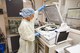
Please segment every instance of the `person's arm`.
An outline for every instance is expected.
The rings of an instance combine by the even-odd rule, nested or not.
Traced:
[[[38,17],[38,15],[39,11],[36,10],[35,12],[33,21],[35,21]]]
[[[37,17],[38,19],[38,13],[43,10],[46,6],[44,5],[42,6],[35,11],[34,18],[34,22],[36,19]]]
[[[44,5],[42,6],[38,9],[36,10],[40,12],[41,11],[47,6]]]

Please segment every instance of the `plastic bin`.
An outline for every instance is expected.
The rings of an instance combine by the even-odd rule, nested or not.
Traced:
[[[5,49],[5,44],[1,43],[3,44],[0,44],[0,52],[3,53],[4,53]]]

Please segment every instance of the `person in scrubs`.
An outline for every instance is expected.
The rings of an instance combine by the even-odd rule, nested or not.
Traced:
[[[38,12],[42,11],[46,6],[45,5],[39,8],[39,9],[35,11],[31,8],[23,8],[20,13],[21,16],[23,16],[23,18],[19,27],[18,30],[20,37],[19,41],[20,45],[18,52],[19,53],[34,53],[35,49],[34,51],[34,44],[35,36],[34,27],[34,23],[36,19],[38,16]]]

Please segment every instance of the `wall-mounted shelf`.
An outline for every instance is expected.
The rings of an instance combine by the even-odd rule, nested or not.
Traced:
[[[69,8],[67,12],[67,18],[71,18],[80,19],[80,8]]]
[[[80,29],[80,8],[69,8],[67,12],[66,19],[67,24],[72,28],[80,30],[79,27]]]

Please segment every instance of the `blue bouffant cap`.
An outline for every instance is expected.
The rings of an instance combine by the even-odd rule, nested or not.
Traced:
[[[32,15],[33,13],[34,15],[34,10],[31,8],[23,8],[19,14],[25,18],[26,17],[28,17]]]

